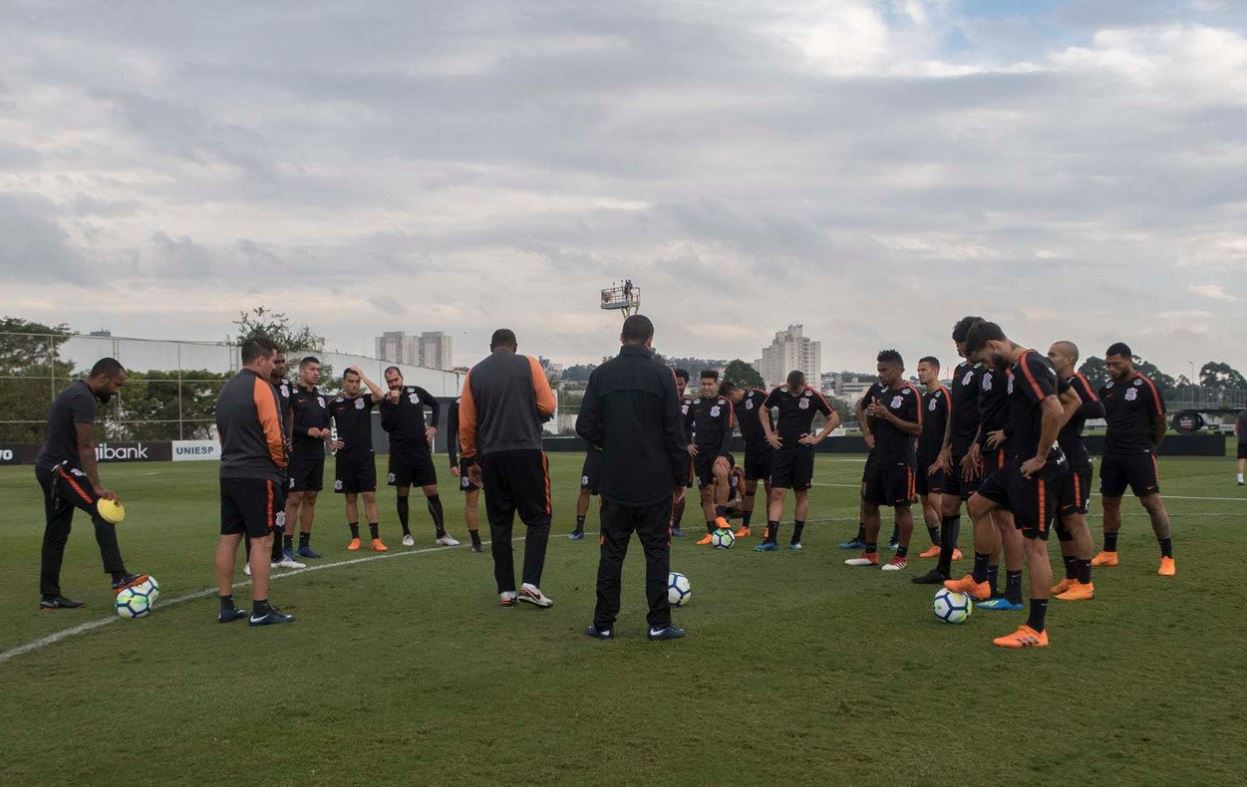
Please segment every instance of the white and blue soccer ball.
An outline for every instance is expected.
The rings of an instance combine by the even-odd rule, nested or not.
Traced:
[[[690,601],[692,593],[691,588],[691,584],[687,577],[681,573],[675,572],[671,572],[668,576],[668,581],[667,588],[669,603],[673,606],[680,607],[685,605]]]
[[[159,596],[159,585],[155,578],[149,576],[145,581],[124,589],[115,595],[115,610],[120,617],[133,619],[144,617],[150,613]]]
[[[718,529],[712,534],[711,543],[715,549],[730,549],[734,544],[736,540],[734,534],[728,529]]]
[[[943,588],[936,593],[933,600],[933,610],[936,620],[943,623],[956,624],[964,623],[972,614],[973,602],[969,595],[956,592]]]

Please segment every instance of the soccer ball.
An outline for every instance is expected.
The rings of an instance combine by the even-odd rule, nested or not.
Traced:
[[[716,549],[730,549],[734,544],[736,539],[732,532],[727,529],[718,529],[712,535],[711,544]]]
[[[687,604],[690,599],[692,594],[690,582],[686,576],[677,572],[670,572],[668,578],[668,583],[667,588],[669,603],[673,606],[681,607]]]
[[[127,618],[140,618],[148,615],[154,606],[159,596],[159,585],[155,578],[149,576],[145,581],[133,586],[126,588],[117,594],[115,598],[115,610],[120,617]]]
[[[964,623],[971,615],[973,608],[973,601],[969,595],[952,591],[945,588],[938,591],[935,595],[933,601],[933,610],[936,620],[943,623],[958,624]]]

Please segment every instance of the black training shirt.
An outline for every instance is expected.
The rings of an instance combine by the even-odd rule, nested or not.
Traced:
[[[308,429],[328,429],[330,425],[330,416],[325,397],[314,385],[310,390],[296,385],[291,396],[291,416],[293,424],[292,455],[312,456],[320,458],[324,456],[325,445],[323,437],[309,437]]]
[[[344,444],[342,451],[354,455],[371,453],[373,449],[370,412],[375,405],[371,392],[349,399],[340,395],[331,402],[330,413],[334,420],[337,431],[337,439]]]
[[[763,403],[767,398],[766,392],[758,389],[748,389],[741,401],[735,405],[735,415],[738,422],[740,431],[748,449],[763,449],[768,447],[765,438],[765,433],[759,418],[759,412],[765,410]],[[773,429],[775,425],[768,411],[767,418]]]
[[[1136,372],[1122,383],[1111,379],[1100,389],[1099,396],[1104,405],[1107,428],[1105,450],[1110,453],[1149,452],[1153,449],[1153,425],[1164,418],[1165,408],[1163,397],[1150,379]]]
[[[730,440],[734,420],[732,404],[725,398],[719,397],[704,399],[694,399],[685,416],[685,430],[689,440],[698,448],[699,453],[710,451],[724,457],[730,453]]]
[[[1010,394],[1009,412],[1012,435],[1010,440],[1011,454],[1023,460],[1027,460],[1037,455],[1040,447],[1043,409],[1040,405],[1048,396],[1056,396],[1057,380],[1055,370],[1048,359],[1033,350],[1022,351],[1010,369],[1011,373],[1007,387]]]
[[[933,391],[922,394],[923,425],[918,442],[918,455],[929,463],[933,462],[942,449],[949,412],[949,399],[947,387],[940,385]]]
[[[59,394],[49,410],[45,432],[45,441],[36,458],[37,467],[50,468],[67,461],[75,465],[80,464],[78,448],[76,424],[93,424],[95,420],[97,399],[86,382],[79,379]]]
[[[426,405],[431,410],[431,424],[435,426],[438,422],[440,411],[440,404],[429,392],[418,386],[405,386],[400,389],[397,403],[393,403],[388,396],[380,401],[381,427],[390,434],[391,450],[429,450],[428,442],[425,436],[426,423],[424,414]]]
[[[800,438],[811,433],[813,419],[816,413],[820,413],[829,418],[833,410],[822,395],[808,386],[798,395],[793,395],[786,385],[774,389],[767,397],[764,403],[765,408],[775,408],[778,412],[777,429],[783,448],[795,448],[800,446]]]
[[[913,461],[914,436],[902,431],[890,422],[877,417],[874,421],[874,431],[876,442],[875,450],[876,458],[882,460]],[[884,406],[902,421],[922,425],[923,417],[920,391],[910,383],[901,383],[900,387],[893,389],[884,389],[876,396],[876,402]]]

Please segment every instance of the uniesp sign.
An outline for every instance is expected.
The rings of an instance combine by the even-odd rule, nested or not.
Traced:
[[[219,444],[213,440],[189,440],[185,441],[172,441],[172,461],[199,461],[220,460],[221,453]]]
[[[172,457],[171,442],[127,442],[125,443],[101,443],[96,446],[96,460],[101,463],[112,462],[130,462],[169,461]]]

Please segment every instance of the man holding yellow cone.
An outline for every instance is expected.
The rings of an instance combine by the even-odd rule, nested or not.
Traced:
[[[75,508],[83,509],[92,519],[105,573],[111,574],[114,593],[145,580],[147,576],[130,574],[126,569],[120,551],[114,526],[125,517],[118,495],[102,485],[98,471],[93,433],[97,404],[106,404],[125,383],[126,371],[114,358],[103,358],[95,364],[86,380],[76,381],[59,395],[49,411],[44,443],[36,459],[36,476],[44,495],[46,523],[43,541],[40,586],[41,596],[40,609],[49,610],[81,607],[84,603],[62,596],[59,577]]]

